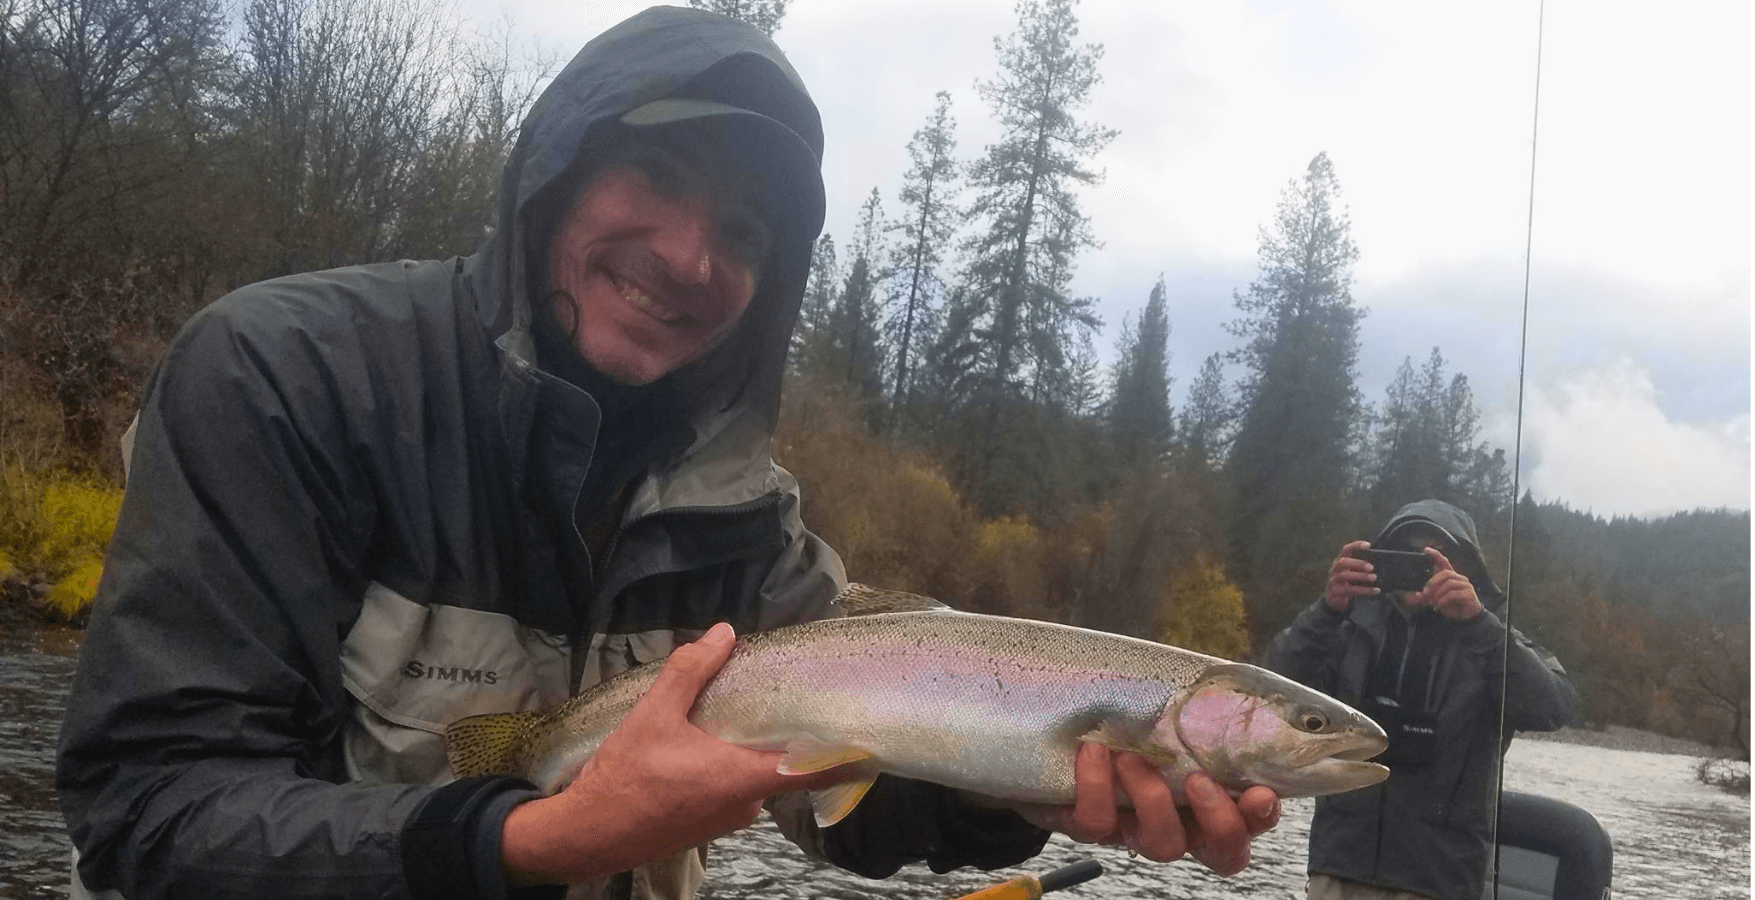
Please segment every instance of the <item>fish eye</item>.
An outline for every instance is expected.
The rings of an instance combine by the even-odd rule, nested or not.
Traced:
[[[1328,726],[1328,720],[1320,713],[1312,711],[1306,711],[1299,716],[1298,723],[1299,727],[1304,731],[1313,733],[1320,732]]]

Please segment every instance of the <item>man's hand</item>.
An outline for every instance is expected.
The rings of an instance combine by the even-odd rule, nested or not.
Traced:
[[[1345,613],[1355,597],[1379,595],[1380,590],[1374,586],[1377,578],[1370,563],[1354,555],[1371,547],[1369,542],[1361,540],[1348,543],[1342,547],[1338,556],[1332,563],[1324,596],[1325,602],[1336,612]]]
[[[1470,621],[1479,615],[1483,609],[1473,585],[1467,577],[1455,569],[1454,565],[1435,547],[1426,547],[1423,552],[1434,561],[1435,571],[1423,589],[1411,598],[1412,604],[1430,606],[1439,614],[1458,622]]]
[[[574,781],[558,794],[517,806],[507,817],[502,834],[502,864],[511,884],[574,883],[607,876],[694,847],[749,825],[756,819],[765,798],[787,791],[816,789],[837,782],[838,769],[799,777],[776,773],[782,753],[747,749],[718,740],[690,723],[687,717],[697,697],[728,659],[736,642],[731,628],[721,622],[696,642],[674,650],[651,688],[603,744]]]
[[[1115,754],[1102,745],[1087,743],[1081,745],[1075,764],[1076,799],[1072,807],[1030,807],[1019,811],[1038,826],[1061,832],[1080,842],[1122,845],[1154,861],[1169,862],[1190,854],[1218,874],[1229,876],[1242,870],[1249,863],[1251,839],[1277,825],[1280,815],[1279,799],[1268,787],[1251,787],[1235,800],[1203,772],[1189,775],[1183,786],[1190,807],[1177,807],[1170,786],[1146,758],[1132,753]],[[1134,808],[1124,810],[1116,802],[1118,786]]]

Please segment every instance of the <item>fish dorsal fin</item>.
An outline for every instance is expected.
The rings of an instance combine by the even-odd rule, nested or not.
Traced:
[[[787,744],[786,752],[777,769],[780,774],[793,775],[811,774],[846,764],[862,762],[872,759],[873,753],[859,748],[842,745],[830,745],[813,741],[797,740]]]
[[[871,773],[858,778],[815,791],[810,792],[810,800],[817,826],[825,828],[834,825],[851,812],[857,806],[874,782],[877,773]]]
[[[1136,737],[1124,734],[1111,720],[1105,720],[1092,730],[1078,738],[1082,742],[1099,744],[1117,752],[1127,752],[1141,755],[1159,767],[1166,767],[1177,762],[1177,754],[1162,747],[1145,744]]]
[[[540,711],[472,715],[452,723],[445,730],[446,757],[454,775],[459,778],[490,774],[515,773],[513,755],[532,722],[544,715]]]

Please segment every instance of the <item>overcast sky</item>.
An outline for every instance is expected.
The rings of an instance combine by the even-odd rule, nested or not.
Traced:
[[[1522,428],[1522,487],[1602,515],[1660,515],[1694,507],[1750,506],[1750,11],[1741,0],[1679,0],[1661,5],[1610,0],[1550,0],[1543,15],[1539,121],[1536,89],[1539,0],[1430,3],[1296,0],[1083,0],[1079,41],[1103,45],[1102,77],[1083,116],[1121,132],[1096,162],[1107,178],[1082,196],[1102,247],[1080,256],[1073,291],[1098,298],[1107,327],[1097,346],[1108,357],[1125,314],[1139,310],[1161,272],[1171,295],[1173,402],[1178,404],[1204,357],[1236,345],[1221,326],[1236,317],[1230,294],[1255,279],[1258,229],[1272,220],[1280,190],[1320,151],[1333,160],[1360,253],[1353,296],[1370,311],[1362,326],[1362,389],[1375,404],[1404,356],[1421,364],[1434,346],[1474,385],[1490,440],[1510,451],[1515,440],[1526,239],[1532,242]],[[861,203],[874,186],[893,215],[910,137],[930,115],[937,90],[951,92],[961,159],[971,159],[998,135],[974,84],[997,74],[994,40],[1016,29],[1011,0],[793,0],[776,35],[824,113],[830,233],[844,246]],[[562,56],[647,3],[618,0],[465,0],[464,11],[484,25],[500,15]],[[1531,214],[1532,126],[1537,149]]]

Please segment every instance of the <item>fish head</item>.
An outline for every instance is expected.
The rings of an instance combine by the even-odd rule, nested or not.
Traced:
[[[1369,718],[1334,698],[1264,669],[1249,664],[1229,663],[1209,666],[1195,682],[1172,699],[1154,727],[1154,742],[1165,747],[1179,747],[1221,784],[1239,791],[1250,785],[1265,785],[1284,797],[1319,796],[1353,790],[1383,781],[1390,772],[1385,766],[1367,761],[1387,748],[1385,731]]]

